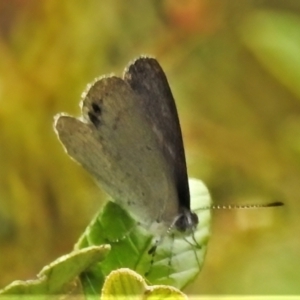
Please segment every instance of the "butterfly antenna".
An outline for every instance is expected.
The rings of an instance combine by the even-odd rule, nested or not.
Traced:
[[[242,205],[236,204],[230,204],[222,205],[214,204],[206,206],[199,208],[195,209],[198,211],[199,210],[216,209],[214,210],[229,209],[256,209],[263,208],[276,207],[283,206],[284,204],[283,202],[277,201],[276,202],[272,202],[263,204],[240,204]]]

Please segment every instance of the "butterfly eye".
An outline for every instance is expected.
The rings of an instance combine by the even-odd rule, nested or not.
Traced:
[[[186,212],[180,215],[177,219],[174,224],[174,226],[178,231],[183,233],[195,229],[199,221],[198,218],[198,216],[194,213],[186,211]]]

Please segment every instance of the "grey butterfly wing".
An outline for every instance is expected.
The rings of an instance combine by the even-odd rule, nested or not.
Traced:
[[[89,172],[93,175],[107,193],[112,196],[114,200],[130,212],[139,221],[147,226],[162,219],[168,228],[179,211],[175,204],[167,210],[167,216],[165,215],[167,203],[176,196],[176,190],[164,156],[161,152],[156,136],[152,130],[152,124],[145,120],[141,105],[142,101],[124,80],[116,77],[107,77],[96,81],[87,92],[82,103],[82,118],[78,119],[70,116],[60,115],[56,118],[55,127],[59,138],[69,155],[83,166]]]
[[[190,209],[190,199],[186,163],[182,135],[177,111],[174,99],[164,72],[156,59],[147,57],[141,57],[128,66],[124,74],[124,79],[139,96],[142,101],[142,105],[146,115],[154,128],[158,138],[161,149],[168,161],[168,165],[177,189],[178,197],[181,206]]]

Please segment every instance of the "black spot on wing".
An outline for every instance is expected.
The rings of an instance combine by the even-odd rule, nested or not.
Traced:
[[[95,103],[92,103],[92,108],[95,114],[96,113],[97,115],[101,115],[102,110],[99,104]]]
[[[99,127],[101,124],[101,120],[102,108],[101,106],[102,102],[100,99],[99,103],[97,103],[93,102],[89,111],[88,112],[88,116],[90,121],[97,127]]]
[[[92,112],[88,112],[88,115],[91,122],[97,127],[99,126],[101,122],[100,123],[100,118],[99,118],[94,114]]]

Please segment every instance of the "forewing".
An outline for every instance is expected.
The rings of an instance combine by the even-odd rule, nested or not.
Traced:
[[[124,74],[124,79],[139,96],[139,99],[142,100],[142,105],[149,122],[151,122],[158,139],[161,150],[164,154],[168,162],[168,166],[175,182],[180,205],[190,209],[190,199],[188,183],[186,163],[183,143],[181,130],[177,111],[174,99],[164,72],[156,59],[147,57],[141,57],[128,66]]]
[[[69,155],[83,166],[89,172],[93,175],[107,193],[117,202],[131,213],[137,220],[146,225],[150,225],[155,221],[160,219],[164,211],[166,202],[175,197],[176,192],[168,168],[168,164],[159,147],[157,139],[151,127],[152,125],[145,117],[141,106],[142,102],[125,81],[117,77],[106,77],[95,82],[85,95],[82,104],[82,119],[61,115],[56,118],[55,125],[59,138]],[[176,216],[178,209],[175,204],[170,218]]]

